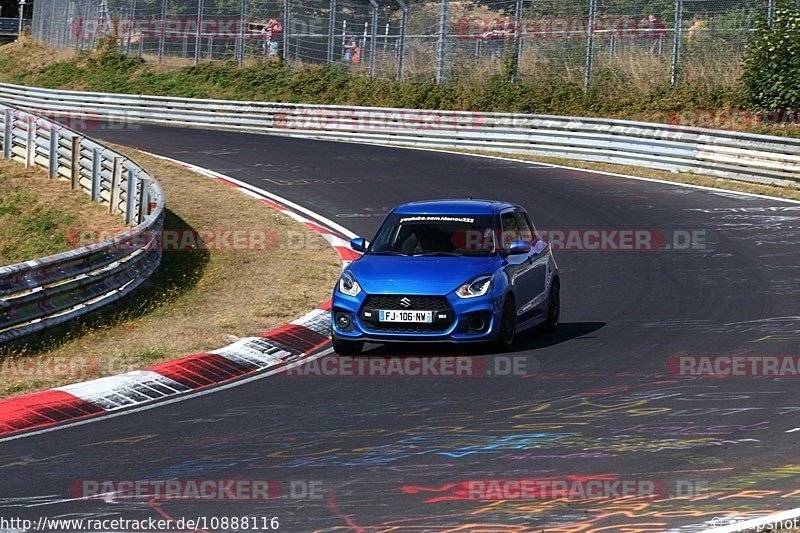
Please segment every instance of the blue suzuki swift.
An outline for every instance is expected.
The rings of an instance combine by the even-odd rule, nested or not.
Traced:
[[[393,209],[382,223],[368,248],[363,238],[352,239],[351,248],[364,254],[345,269],[334,289],[331,314],[333,349],[341,355],[354,355],[361,351],[365,341],[383,343],[422,341],[426,342],[493,343],[497,349],[504,350],[512,346],[517,332],[536,326],[551,330],[558,325],[560,308],[558,269],[549,243],[541,240],[525,209],[512,203],[470,199],[425,201],[404,204]]]

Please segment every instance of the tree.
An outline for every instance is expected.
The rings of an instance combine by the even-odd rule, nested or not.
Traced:
[[[777,9],[772,27],[768,25],[766,21],[762,21],[748,46],[744,61],[743,81],[747,99],[754,108],[766,110],[800,109],[800,9]]]

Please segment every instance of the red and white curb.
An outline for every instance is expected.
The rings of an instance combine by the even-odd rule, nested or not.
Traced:
[[[205,353],[199,353],[139,370],[6,399],[0,400],[0,438],[25,431],[44,429],[61,423],[81,420],[209,388],[246,376],[267,371],[272,374],[298,364],[328,344],[330,336],[330,302],[326,302],[297,320],[254,337],[243,338],[228,346]],[[235,188],[300,222],[326,239],[337,252],[344,266],[360,256],[340,234],[328,228],[334,228],[347,237],[355,236],[334,222],[280,197],[216,172],[161,156],[149,154],[209,177]]]

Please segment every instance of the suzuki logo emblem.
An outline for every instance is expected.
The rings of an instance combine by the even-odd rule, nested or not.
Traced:
[[[406,308],[410,307],[412,302],[411,301],[408,297],[405,297],[400,300],[400,304],[405,308]]]

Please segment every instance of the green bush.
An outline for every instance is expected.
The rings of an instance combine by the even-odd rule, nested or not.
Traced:
[[[765,110],[796,109],[800,107],[800,10],[781,9],[776,11],[773,25],[771,28],[763,21],[748,47],[744,62],[743,82],[748,103],[755,108]]]

